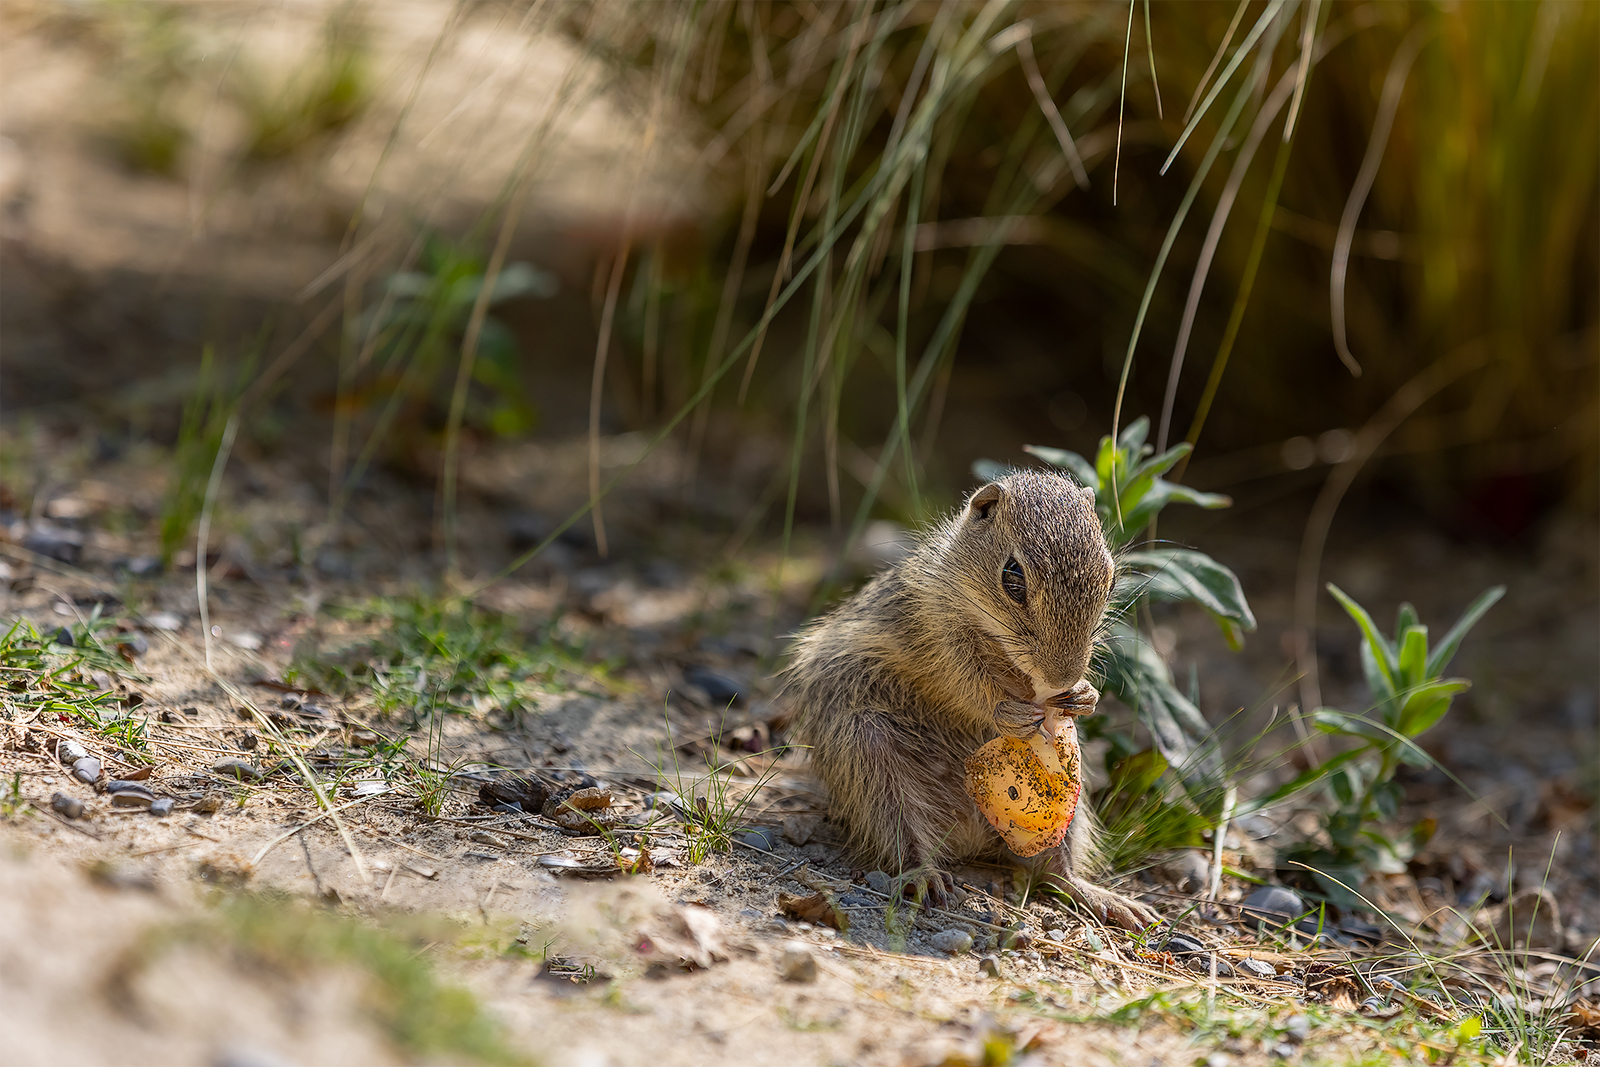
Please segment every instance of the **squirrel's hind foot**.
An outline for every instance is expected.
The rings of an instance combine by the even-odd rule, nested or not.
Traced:
[[[1051,872],[1050,879],[1079,905],[1104,924],[1117,926],[1132,932],[1139,932],[1160,921],[1160,916],[1150,907],[1125,895],[1092,884],[1078,877]]]
[[[929,866],[921,866],[904,870],[895,882],[899,895],[910,900],[914,903],[942,909],[953,903],[957,893],[954,877],[950,872]]]

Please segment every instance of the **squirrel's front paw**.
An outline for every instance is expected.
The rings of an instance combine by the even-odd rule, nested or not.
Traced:
[[[997,731],[1003,736],[1026,740],[1039,730],[1045,717],[1044,711],[1037,705],[1016,701],[1004,701],[997,705],[994,712],[994,719]]]
[[[1063,709],[1069,714],[1078,716],[1091,714],[1096,710],[1100,697],[1100,692],[1084,679],[1070,689],[1047,701],[1048,706]]]

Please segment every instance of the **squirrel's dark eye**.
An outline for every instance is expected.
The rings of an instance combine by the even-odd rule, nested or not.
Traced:
[[[1015,558],[1011,556],[1002,570],[1001,583],[1005,591],[1010,598],[1020,605],[1026,605],[1026,581],[1022,570]]]

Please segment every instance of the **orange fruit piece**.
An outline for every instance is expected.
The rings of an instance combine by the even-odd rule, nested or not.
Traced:
[[[1063,719],[1052,740],[1041,731],[1026,740],[1000,736],[977,749],[965,762],[965,787],[983,814],[1017,855],[1029,857],[1063,842],[1081,793],[1081,755],[1072,718]]]

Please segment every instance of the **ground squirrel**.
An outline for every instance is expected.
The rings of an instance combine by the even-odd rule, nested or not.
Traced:
[[[966,860],[1008,860],[1046,874],[1101,919],[1136,930],[1158,920],[1151,908],[1088,882],[1096,824],[1085,803],[1079,803],[1066,842],[1026,861],[1011,854],[963,788],[965,758],[1003,731],[1014,736],[1053,726],[1060,716],[1091,713],[1100,696],[1085,676],[1113,580],[1114,565],[1095,514],[1093,491],[1053,473],[1020,471],[975,490],[956,513],[926,533],[915,550],[801,634],[787,676],[787,689],[796,703],[799,738],[811,747],[812,766],[829,791],[830,813],[861,860],[901,873],[938,905],[955,888],[947,867]]]

